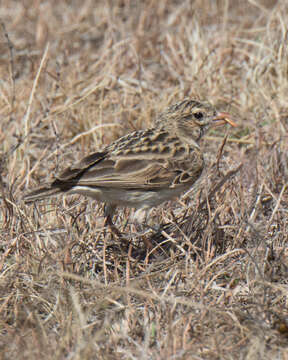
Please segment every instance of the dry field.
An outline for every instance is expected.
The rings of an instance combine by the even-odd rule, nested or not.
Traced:
[[[146,0],[59,0],[2,0],[0,4],[1,37],[0,50],[0,197],[0,272],[0,359],[231,359],[288,359],[288,219],[288,2],[284,0]],[[29,205],[24,204],[22,197],[30,189],[42,182],[51,180],[64,167],[132,130],[146,128],[164,107],[185,97],[206,99],[234,116],[239,126],[235,128],[212,130],[201,143],[205,152],[206,170],[198,184],[176,201],[166,203],[151,212],[152,228],[135,226],[130,220],[134,210],[118,209],[115,223],[131,244],[120,243],[104,226],[103,205],[79,196],[61,196]],[[150,255],[146,253],[143,239],[150,240],[156,248]]]

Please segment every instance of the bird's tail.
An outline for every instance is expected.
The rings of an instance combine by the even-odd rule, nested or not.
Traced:
[[[57,194],[62,192],[60,188],[56,187],[52,187],[51,184],[46,184],[46,185],[39,187],[28,193],[23,197],[24,202],[27,203],[33,202],[37,200],[41,200],[48,197],[53,196]]]

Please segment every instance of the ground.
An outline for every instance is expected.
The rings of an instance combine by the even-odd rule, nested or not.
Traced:
[[[287,273],[288,209],[288,61],[287,43],[288,5],[286,0],[201,0],[190,1],[74,0],[70,1],[40,0],[2,0],[0,6],[1,35],[0,50],[0,186],[1,194],[0,220],[1,224],[0,253],[0,359],[234,359],[287,359],[288,345]],[[41,183],[50,181],[66,166],[133,130],[149,127],[161,109],[185,97],[210,101],[222,111],[229,111],[239,126],[234,129],[222,128],[210,132],[201,143],[205,156],[206,168],[200,181],[186,194],[153,210],[151,216],[152,227],[135,226],[130,220],[134,210],[118,209],[114,221],[128,242],[122,242],[104,228],[103,205],[79,196],[61,196],[29,205],[23,204],[22,195]],[[156,248],[148,255],[145,247],[147,240]]]

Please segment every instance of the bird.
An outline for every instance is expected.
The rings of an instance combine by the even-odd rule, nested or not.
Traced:
[[[113,222],[113,216],[117,206],[127,207],[145,211],[157,206],[166,201],[176,198],[184,192],[191,188],[195,182],[200,177],[204,167],[204,157],[199,145],[200,140],[210,128],[227,124],[237,126],[228,112],[219,112],[213,105],[206,101],[200,101],[188,98],[184,99],[168,107],[156,117],[153,126],[147,129],[135,131],[121,137],[101,150],[88,155],[68,167],[51,182],[44,184],[28,193],[24,197],[25,203],[29,203],[59,194],[80,194],[94,199],[105,204],[104,209],[105,222],[104,226],[108,225],[119,237],[121,234]]]

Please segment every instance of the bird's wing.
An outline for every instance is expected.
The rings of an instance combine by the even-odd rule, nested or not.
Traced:
[[[79,162],[65,170],[54,182],[53,186],[61,187],[65,190],[75,186],[106,187],[149,189],[176,187],[188,183],[193,183],[200,176],[203,166],[203,159],[200,150],[181,143],[179,139],[170,135],[164,131],[151,139],[151,134],[144,135],[148,132],[143,131],[139,136],[139,131],[133,136],[122,138],[111,145],[103,153],[95,153],[86,157]]]
[[[133,188],[150,190],[158,188],[163,188],[176,187],[188,183],[194,183],[201,174],[203,167],[203,161],[199,154],[194,154],[197,156],[193,156],[188,159],[176,160],[171,161],[159,158],[151,160],[147,160],[140,157],[132,159],[126,159],[108,160],[98,164],[85,171],[77,183],[78,186],[107,187],[128,188]]]

